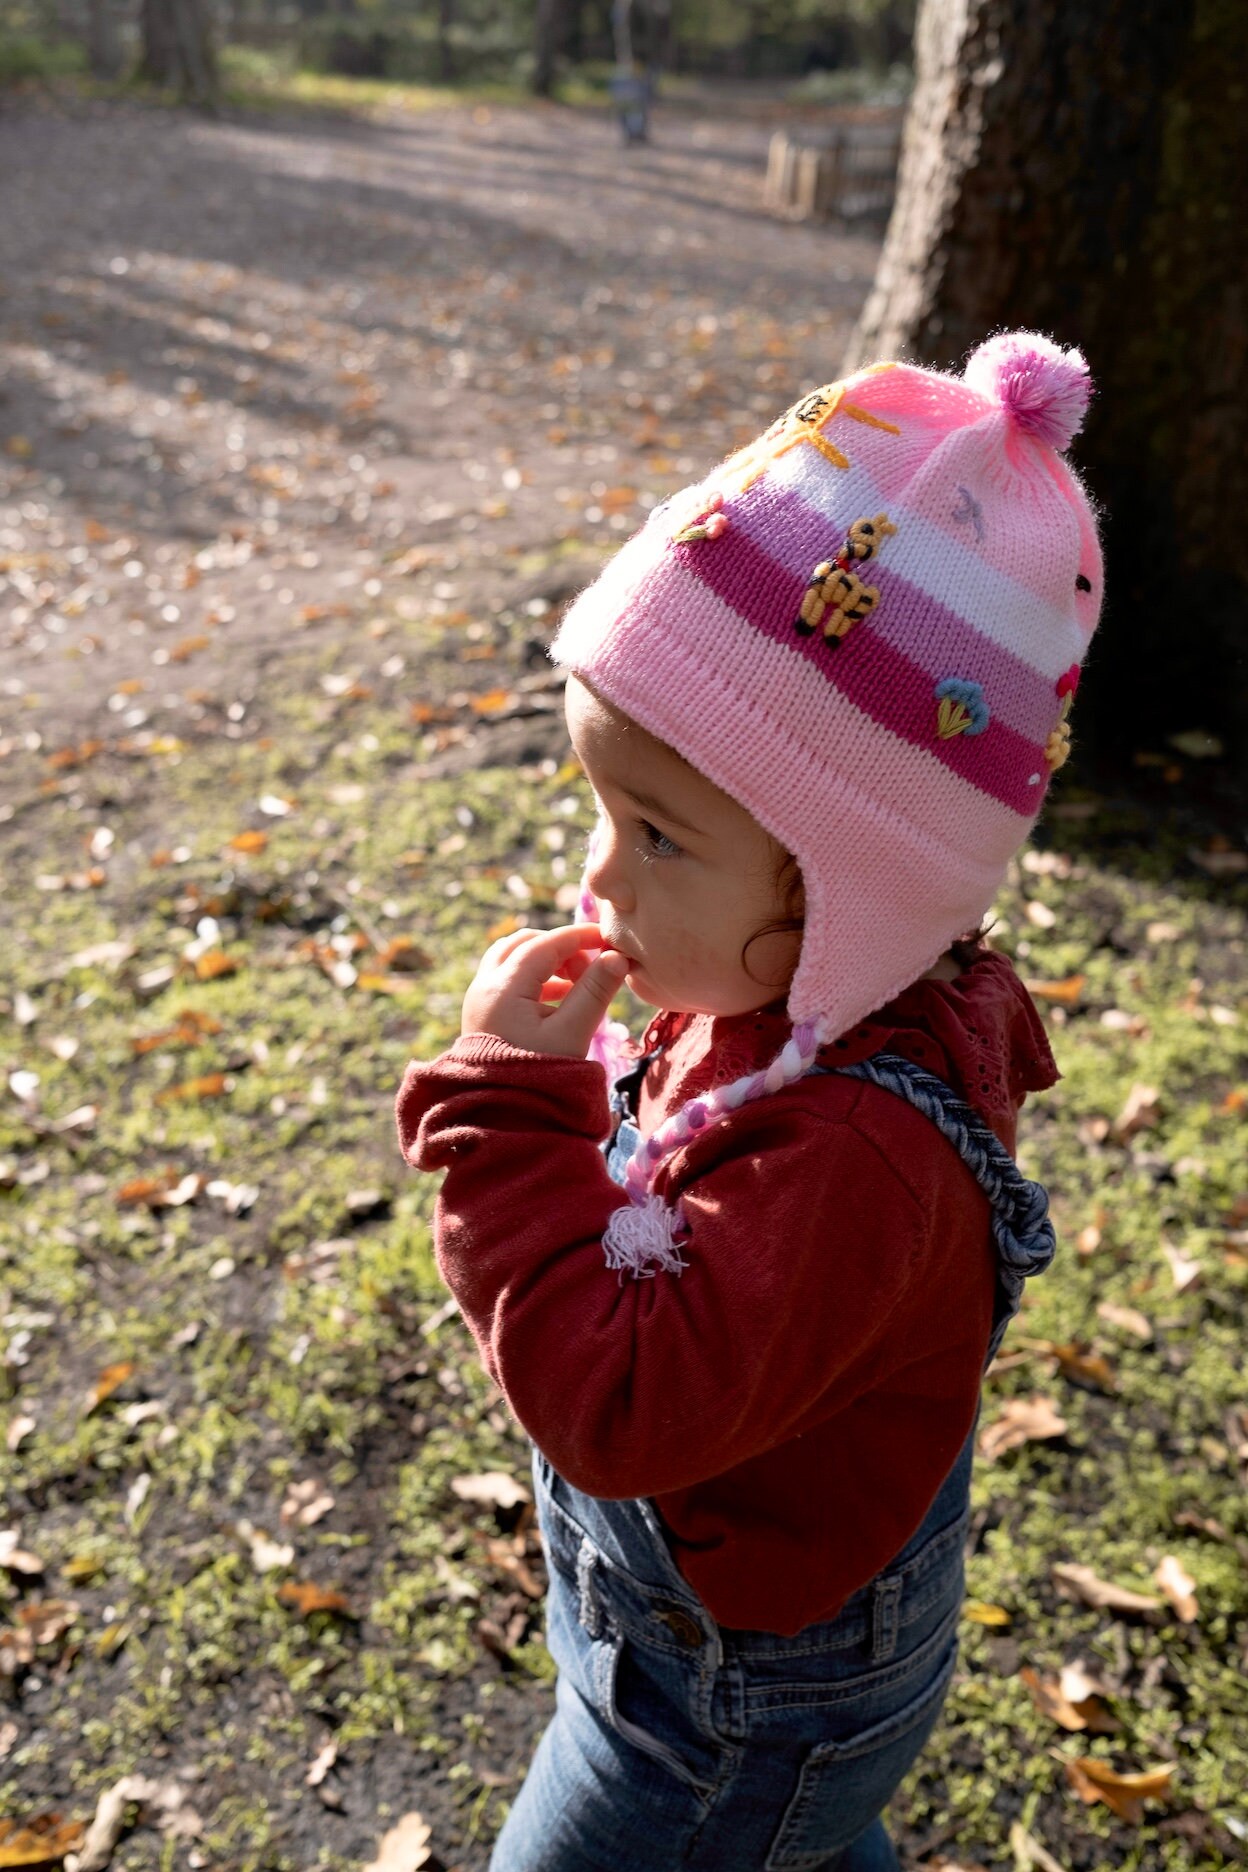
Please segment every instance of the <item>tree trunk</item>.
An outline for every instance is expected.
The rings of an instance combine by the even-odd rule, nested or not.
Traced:
[[[182,100],[215,112],[219,101],[219,81],[216,57],[210,28],[208,0],[142,0],[142,27],[143,49],[139,75],[153,83],[173,89]]]
[[[87,31],[87,46],[90,73],[94,78],[106,81],[115,80],[120,74],[122,63],[121,51],[112,9],[112,0],[88,0]]]
[[[549,97],[553,89],[558,58],[562,50],[565,28],[565,0],[537,0],[533,88],[535,95]]]
[[[990,330],[1037,329],[1084,350],[1098,391],[1072,457],[1104,511],[1108,600],[1079,695],[1077,722],[1094,758],[1111,764],[1178,731],[1208,728],[1240,759],[1248,748],[1248,528],[1248,456],[1245,253],[1237,195],[1248,166],[1248,115],[1242,101],[1246,14],[1232,0],[1014,0],[923,0],[916,28],[916,82],[904,137],[897,198],[874,288],[855,334],[846,366],[893,355],[954,368]]]
[[[438,25],[437,42],[439,75],[442,83],[451,83],[455,77],[454,61],[450,33],[454,10],[454,0],[438,0]]]

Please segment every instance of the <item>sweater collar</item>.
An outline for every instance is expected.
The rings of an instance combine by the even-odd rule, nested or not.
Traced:
[[[1048,1088],[1060,1078],[1040,1012],[1008,956],[983,948],[955,981],[922,977],[819,1052],[819,1064],[829,1067],[850,1065],[884,1051],[898,1053],[941,1078],[991,1122],[1000,1119],[1011,1125],[1026,1092]],[[756,1011],[732,1016],[659,1012],[650,1023],[643,1041],[644,1051],[666,1053],[670,1072],[659,1071],[664,1080],[680,1081],[680,1095],[686,1098],[767,1064],[777,1055],[792,1030],[782,999]]]

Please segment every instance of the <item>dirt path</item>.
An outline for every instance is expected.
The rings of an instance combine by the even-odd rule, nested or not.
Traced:
[[[503,606],[517,557],[553,548],[573,580],[666,493],[813,382],[831,375],[875,262],[874,240],[779,224],[761,209],[766,127],[703,115],[688,123],[661,109],[651,147],[625,151],[609,118],[560,108],[467,108],[367,121],[238,117],[215,124],[161,109],[92,104],[64,112],[15,108],[0,121],[0,172],[22,177],[0,217],[0,419],[0,565],[3,708],[9,731],[43,735],[45,746],[97,730],[109,697],[131,731],[168,727],[216,699],[256,720],[256,690],[297,633],[340,648],[358,670],[385,660],[376,621]]]

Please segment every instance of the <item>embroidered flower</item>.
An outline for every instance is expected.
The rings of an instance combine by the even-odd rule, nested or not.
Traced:
[[[974,680],[950,677],[937,684],[934,694],[938,701],[937,732],[940,738],[951,738],[964,733],[971,736],[981,735],[989,724],[990,712],[984,698],[982,686]]]
[[[707,499],[694,519],[671,535],[674,543],[694,543],[709,539],[714,540],[725,532],[729,523],[727,515],[722,512],[724,494],[720,492],[715,492]]]

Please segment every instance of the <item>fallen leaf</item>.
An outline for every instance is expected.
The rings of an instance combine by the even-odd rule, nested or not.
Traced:
[[[322,1783],[326,1775],[338,1759],[337,1745],[332,1741],[327,1741],[309,1766],[304,1778],[307,1786],[317,1787]]]
[[[291,1485],[280,1511],[280,1518],[284,1526],[292,1520],[305,1527],[311,1527],[334,1507],[336,1498],[319,1482],[310,1478]]]
[[[1048,1674],[1042,1674],[1028,1665],[1018,1673],[1038,1710],[1063,1729],[1072,1732],[1114,1733],[1120,1726],[1097,1696],[1091,1695],[1077,1702],[1070,1699],[1063,1689],[1060,1679]]]
[[[157,1049],[169,1047],[190,1047],[198,1044],[205,1038],[214,1036],[222,1032],[222,1024],[209,1014],[187,1007],[178,1011],[172,1027],[153,1033],[131,1037],[131,1046],[136,1055],[142,1055]]]
[[[318,1612],[330,1612],[349,1617],[353,1617],[347,1597],[341,1592],[311,1584],[291,1581],[283,1584],[278,1593],[279,1602],[295,1610],[303,1617]]]
[[[1195,1582],[1176,1557],[1167,1554],[1160,1563],[1152,1576],[1174,1609],[1181,1623],[1192,1623],[1198,1618],[1199,1609],[1195,1591]]]
[[[123,1360],[110,1365],[100,1371],[84,1402],[83,1415],[89,1415],[93,1412],[133,1376],[138,1368],[134,1360]]]
[[[235,1533],[247,1544],[256,1571],[263,1574],[290,1565],[294,1558],[294,1549],[291,1545],[274,1541],[265,1531],[254,1526],[249,1520],[241,1519],[234,1524]]]
[[[964,1617],[971,1622],[990,1628],[999,1628],[1007,1626],[1012,1622],[1012,1616],[1008,1610],[1001,1606],[973,1599],[969,1599],[964,1602],[962,1610]]]
[[[1131,1089],[1121,1112],[1111,1125],[1108,1135],[1117,1143],[1126,1143],[1141,1130],[1155,1127],[1159,1119],[1161,1107],[1160,1096],[1156,1088],[1137,1082]]]
[[[1086,1757],[1062,1762],[1068,1780],[1085,1804],[1104,1802],[1120,1819],[1136,1824],[1142,1819],[1144,1802],[1148,1800],[1166,1801],[1171,1793],[1172,1778],[1176,1764],[1167,1764],[1139,1773],[1119,1774],[1100,1759]]]
[[[1160,1244],[1170,1268],[1176,1293],[1182,1293],[1194,1287],[1199,1283],[1203,1271],[1202,1262],[1185,1254],[1163,1236]]]
[[[1106,1358],[1092,1352],[1080,1342],[1054,1343],[1050,1344],[1052,1355],[1056,1358],[1062,1376],[1112,1395],[1117,1389],[1116,1377]]]
[[[17,1618],[36,1646],[54,1644],[72,1625],[78,1614],[78,1603],[71,1601],[50,1600],[28,1603],[18,1609]]]
[[[1188,858],[1214,877],[1239,876],[1248,870],[1248,853],[1232,849],[1206,849],[1188,848]]]
[[[41,874],[35,877],[36,888],[45,892],[83,891],[100,888],[106,880],[107,874],[103,866],[95,865],[82,872],[58,874]]]
[[[0,1867],[44,1867],[62,1863],[67,1855],[77,1849],[84,1836],[86,1829],[82,1822],[63,1820],[59,1812],[49,1812],[25,1822],[0,1819]]]
[[[210,639],[207,635],[197,634],[182,639],[168,649],[168,662],[180,664],[189,660],[192,656],[209,647]]]
[[[222,1096],[232,1090],[234,1082],[231,1076],[218,1071],[175,1084],[156,1094],[155,1102],[159,1104],[178,1101],[185,1102],[195,1102]]]
[[[142,1204],[150,1208],[180,1207],[193,1200],[204,1187],[205,1179],[199,1173],[189,1173],[180,1177],[175,1169],[168,1169],[159,1175],[135,1178],[122,1186],[115,1196],[116,1205],[124,1207]]]
[[[451,1487],[456,1496],[465,1501],[507,1510],[529,1501],[531,1497],[526,1487],[512,1476],[502,1472],[487,1472],[452,1478]]]
[[[196,957],[193,964],[196,977],[202,981],[210,981],[234,974],[239,969],[240,963],[218,948],[208,950]]]
[[[993,1461],[1006,1452],[1027,1442],[1052,1439],[1065,1434],[1067,1423],[1058,1413],[1052,1399],[1037,1395],[1025,1399],[1012,1399],[1005,1402],[999,1416],[982,1430],[978,1439],[980,1454],[987,1461]]]
[[[8,1424],[5,1436],[6,1446],[10,1452],[15,1452],[26,1437],[34,1431],[37,1426],[33,1417],[18,1413]]]
[[[1145,1343],[1151,1343],[1154,1336],[1152,1325],[1142,1313],[1133,1308],[1110,1302],[1098,1303],[1097,1311],[1098,1317],[1113,1325],[1131,1333]]]
[[[417,1812],[406,1815],[381,1838],[376,1859],[364,1868],[362,1872],[417,1872],[429,1863],[432,1853],[429,1843],[432,1830]]]
[[[1159,1609],[1162,1602],[1154,1597],[1120,1587],[1099,1577],[1091,1567],[1075,1563],[1056,1563],[1050,1568],[1051,1576],[1060,1589],[1093,1608],[1135,1613],[1143,1613]]]
[[[378,963],[383,968],[402,974],[413,974],[423,972],[433,966],[435,960],[410,937],[400,936],[383,945],[377,952]]]
[[[1009,1845],[1014,1856],[1016,1872],[1029,1872],[1029,1868],[1036,1868],[1036,1872],[1066,1872],[1062,1865],[1017,1821],[1012,1823],[1009,1835]]]
[[[265,830],[245,830],[226,841],[226,849],[245,854],[257,854],[266,848],[269,835]]]
[[[44,1570],[43,1562],[34,1554],[17,1546],[18,1536],[16,1530],[1,1530],[0,1535],[0,1568],[29,1577],[40,1576]]]
[[[1027,979],[1024,984],[1027,990],[1034,998],[1068,1008],[1078,1005],[1086,980],[1085,974],[1077,974],[1058,981]]]
[[[496,688],[479,695],[468,697],[469,706],[475,714],[484,716],[499,713],[519,704],[520,698],[517,692],[504,688]]]

